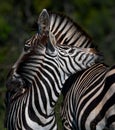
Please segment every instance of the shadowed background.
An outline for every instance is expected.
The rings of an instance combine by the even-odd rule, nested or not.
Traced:
[[[98,46],[99,50],[104,53],[105,59],[105,63],[109,65],[111,65],[115,64],[115,58],[114,60],[115,54],[115,4],[114,0],[103,0],[105,1],[97,0],[44,0],[18,0],[20,1],[12,0],[1,0],[0,5],[0,130],[5,130],[3,127],[4,115],[5,111],[4,98],[6,89],[5,88],[5,82],[6,76],[10,67],[11,67],[19,56],[19,53],[20,55],[25,40],[29,38],[36,30],[32,28],[33,24],[37,21],[37,17],[44,7],[45,8],[49,11],[60,12],[65,14],[72,18],[75,21],[87,32],[91,35],[96,45]],[[59,130],[61,129],[61,122],[59,116],[59,108],[61,101],[59,101],[56,107],[56,112],[58,120],[59,126]]]

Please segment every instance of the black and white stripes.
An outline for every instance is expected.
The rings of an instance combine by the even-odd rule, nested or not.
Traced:
[[[24,50],[21,55],[17,61],[12,68],[8,76],[7,81],[7,107],[6,128],[9,130],[57,130],[57,124],[55,119],[54,108],[62,89],[64,83],[69,76],[77,72],[92,66],[96,61],[100,60],[100,56],[94,49],[90,48],[78,48],[73,46],[57,45],[57,39],[53,33],[46,26],[52,27],[48,24],[50,19],[46,10],[43,10],[38,19],[39,23],[39,30],[38,34],[36,34],[29,40],[25,44]],[[65,29],[63,28],[62,32]],[[60,37],[63,34],[61,33]]]
[[[77,74],[75,77],[73,83],[68,85],[69,79],[67,83],[66,81],[65,88],[69,86],[69,90],[65,95],[65,96],[62,107],[61,113],[63,124],[65,130],[101,130],[105,129],[114,130],[115,128],[115,67],[114,65],[111,69],[103,64],[96,64],[91,67],[85,71],[79,74],[79,77]],[[72,78],[71,81],[69,82],[72,82]]]
[[[57,42],[57,43],[62,44],[73,45],[79,47],[93,47],[92,40],[88,34],[82,30],[80,26],[72,21],[69,17],[59,14],[53,13],[51,13],[50,16],[50,28],[51,32],[55,35]]]
[[[15,128],[16,130],[21,129],[32,129],[36,130],[41,128],[42,129],[53,130],[57,129],[56,123],[55,121],[54,108],[62,89],[63,85],[63,84],[68,77],[72,74],[83,69],[92,65],[96,59],[95,54],[83,52],[83,49],[77,48],[71,48],[56,46],[57,53],[54,55],[47,53],[44,51],[37,52],[40,50],[34,51],[36,52],[31,51],[27,53],[25,53],[20,61],[21,62],[16,62],[15,68],[15,72],[11,73],[10,77],[8,81],[9,85],[8,86],[7,84],[10,103],[8,107],[8,115],[7,124],[8,130],[11,130]],[[12,77],[16,77],[15,74],[19,75],[22,81],[21,81],[24,86],[20,86],[20,84],[17,85],[19,86],[15,86],[14,82],[18,83],[18,76],[16,80],[12,79]],[[88,59],[88,64],[82,64],[81,60],[85,61],[83,60],[85,59],[81,57],[88,57],[84,60],[87,62]],[[90,56],[92,60],[90,60],[90,64],[89,65],[89,60]],[[11,85],[13,85],[12,89],[10,89]],[[44,50],[45,48],[46,47],[41,48]],[[92,56],[94,56],[93,60]]]

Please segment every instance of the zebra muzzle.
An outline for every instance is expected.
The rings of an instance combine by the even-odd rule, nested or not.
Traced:
[[[9,77],[8,78],[6,82],[6,84],[7,90],[10,95],[10,100],[12,100],[20,96],[25,92],[26,88],[26,84],[24,80],[19,76],[21,75],[13,75]]]

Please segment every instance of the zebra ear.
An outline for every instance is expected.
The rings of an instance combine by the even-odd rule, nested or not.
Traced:
[[[46,9],[43,9],[39,16],[38,21],[38,33],[42,35],[44,34],[44,33],[48,35],[47,33],[49,32],[50,26],[50,22],[49,15]]]
[[[54,35],[53,35],[51,31],[49,31],[49,36],[48,41],[46,45],[46,51],[51,54],[53,53],[53,55],[55,51],[56,52],[56,50],[54,46],[56,44],[56,40]],[[55,53],[55,54],[56,54],[57,53]]]
[[[52,54],[55,52],[54,44],[56,43],[55,37],[50,31],[50,20],[49,15],[46,9],[43,9],[39,16],[38,21],[38,32],[40,36],[41,34],[42,43],[45,44],[46,44],[46,51],[47,53]],[[43,42],[44,40],[45,42],[46,43]]]

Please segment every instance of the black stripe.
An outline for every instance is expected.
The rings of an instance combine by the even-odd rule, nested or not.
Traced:
[[[59,22],[57,27],[56,28],[53,33],[55,34],[58,30],[59,27],[62,23],[63,19],[61,17],[57,16],[55,17],[60,19],[60,22]],[[55,22],[56,24],[56,19]],[[51,27],[53,28],[55,27]],[[54,29],[52,29],[52,30],[53,30]],[[58,31],[58,33],[59,33],[59,32]]]
[[[97,96],[96,99],[94,99],[86,109],[83,114],[81,120],[80,124],[81,128],[81,129],[85,129],[85,122],[87,118],[90,113],[97,105],[98,102],[99,104],[99,99]],[[99,88],[98,88],[90,94],[82,103],[80,106],[79,110],[80,112],[84,106],[88,100],[89,101],[95,94],[96,93],[97,93]],[[79,112],[78,113],[78,118],[79,116]],[[94,87],[96,86],[91,85]]]
[[[115,115],[110,116],[107,120],[107,125],[106,125],[109,128],[112,126],[112,123],[114,123],[115,122]],[[115,111],[114,109],[113,111]],[[113,126],[114,127],[114,126]],[[113,129],[114,129],[114,128]]]
[[[53,14],[52,17],[55,18],[53,24],[51,28],[51,31],[53,31],[56,20],[56,16],[57,18],[56,14]]]
[[[115,74],[114,74],[110,75],[110,76],[106,78],[105,82],[105,86],[110,86],[115,83]]]
[[[56,90],[54,89],[56,88],[50,88],[49,84],[47,82],[43,77],[44,76],[42,76],[43,75],[48,79],[51,85],[51,86],[55,86],[53,79],[51,78],[49,74],[44,71],[42,71],[42,73],[41,77],[40,75],[40,78],[44,84],[46,89],[47,89],[47,91],[49,98],[50,101],[49,102],[51,107],[55,107],[51,104],[53,103],[57,103],[53,100],[51,89],[53,89],[56,96],[58,97],[59,96],[59,92],[58,94]],[[45,68],[49,70],[51,68],[46,67]],[[52,75],[55,77],[54,75],[56,74]],[[42,95],[42,94],[41,93],[41,95]],[[47,105],[47,102],[46,103]]]
[[[99,113],[91,123],[90,126],[92,128],[92,124],[95,124],[95,127],[99,121],[101,121],[104,117],[108,109],[112,106],[115,105],[115,102],[114,99],[115,99],[115,94],[109,98],[109,100],[106,101],[106,102],[102,108],[101,111],[99,111]],[[110,123],[110,122],[107,122]],[[114,110],[113,111],[114,111]],[[109,118],[110,119],[110,118]],[[109,121],[110,121],[110,120]],[[114,120],[115,121],[115,120]],[[109,124],[108,125],[109,125]]]
[[[22,109],[22,114],[21,112],[23,124],[25,128],[25,129],[29,130],[33,130],[28,126],[25,115],[25,109],[26,105],[23,104]]]

